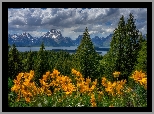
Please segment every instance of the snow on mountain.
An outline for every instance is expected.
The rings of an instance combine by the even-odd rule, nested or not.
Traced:
[[[9,33],[8,38],[8,43],[11,44],[11,45],[15,43],[17,47],[18,46],[22,46],[26,45],[27,46],[32,45],[30,44],[34,42],[34,41],[33,37],[28,33],[25,32],[19,35],[15,34],[11,35]]]
[[[60,31],[57,31],[56,29],[52,29],[50,30],[42,36],[40,38],[36,37],[32,37],[30,34],[25,32],[19,35],[15,34],[12,35],[8,34],[8,43],[12,45],[14,42],[16,45],[17,46],[40,46],[43,41],[44,43],[44,45],[47,46],[76,46],[80,45],[83,35],[79,35],[75,40],[73,40],[69,37],[63,37]],[[93,38],[91,38],[92,42],[93,42],[94,46],[109,46],[112,39],[112,35],[114,34],[111,34],[105,38],[104,37],[100,37],[96,36]],[[142,36],[145,37],[145,36],[146,35]]]
[[[47,33],[40,37],[43,38],[51,38],[55,39],[62,36],[61,32],[56,30],[57,29],[51,29],[51,30],[47,32]]]
[[[19,36],[20,38],[29,39],[33,39],[33,37],[28,33],[25,32],[23,33]]]
[[[15,39],[19,36],[15,34],[11,37],[14,39]]]
[[[60,31],[57,31],[56,29],[52,29],[46,33],[42,36],[40,38],[40,42],[44,42],[45,45],[50,46],[73,46],[73,42],[72,42],[71,38],[67,37],[63,37]]]
[[[8,34],[8,42],[11,44],[15,43],[18,46],[40,46],[43,41],[44,43],[44,45],[47,46],[78,46],[80,43],[82,39],[82,36],[84,35],[79,35],[77,39],[75,40],[73,40],[69,37],[63,37],[60,31],[57,31],[56,29],[52,29],[39,38],[35,37],[33,37],[28,33],[25,32],[19,35],[16,34],[12,35]],[[110,41],[112,36],[113,35],[109,35],[109,36],[105,38],[96,36],[93,38],[92,39],[93,44],[96,46],[102,46],[104,41],[105,43]],[[106,43],[108,44],[110,43]]]

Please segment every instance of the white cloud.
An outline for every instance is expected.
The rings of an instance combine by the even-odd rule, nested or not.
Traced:
[[[32,33],[33,35],[37,35],[41,34],[42,29],[47,31],[53,28],[56,29],[60,29],[64,37],[78,38],[78,35],[82,35],[85,29],[85,27],[88,27],[89,33],[95,35],[102,35],[102,37],[107,37],[104,35],[108,35],[111,34],[116,27],[121,16],[124,15],[125,21],[129,17],[129,13],[133,13],[135,19],[137,20],[136,25],[139,30],[141,30],[144,34],[147,28],[147,9],[139,8],[96,8],[86,9],[76,8],[78,9],[72,8],[65,9],[59,8],[49,8],[45,9],[37,8],[27,8],[23,9],[9,9],[8,12],[8,20],[9,30],[15,31],[19,31],[19,29],[22,31],[28,31]],[[109,22],[111,24],[105,24]]]
[[[107,31],[105,32],[109,33],[113,33],[114,29],[113,28],[109,28],[105,30]]]
[[[80,35],[82,35],[84,31],[80,32],[74,32],[74,29],[78,27],[70,27],[72,28],[67,28],[63,29],[61,33],[62,33],[62,35],[66,37],[70,37],[74,40]]]

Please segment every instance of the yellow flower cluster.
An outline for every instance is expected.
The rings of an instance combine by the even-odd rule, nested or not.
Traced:
[[[53,73],[50,74],[50,72],[47,72],[46,75],[43,75],[43,79],[41,80],[40,81],[40,82],[42,85],[49,88],[50,86],[54,87],[54,92],[62,90],[63,91],[67,94],[72,94],[73,91],[76,91],[76,88],[74,84],[73,84],[71,79],[67,76],[59,75],[61,73],[57,71],[59,70],[55,70],[54,68]],[[43,84],[44,82],[44,85]]]
[[[91,82],[91,78],[87,77],[89,78],[86,78],[86,80],[83,78],[81,73],[73,69],[72,70],[72,75],[73,73],[76,77],[75,76],[77,88],[80,93],[89,93],[89,95],[92,91],[93,92],[96,87],[97,83],[97,79],[94,80],[96,81]]]
[[[50,74],[50,72],[46,72],[42,79],[39,79],[41,84],[41,87],[36,87],[36,85],[32,80],[34,76],[34,71],[31,70],[30,73],[18,73],[20,74],[16,77],[18,78],[14,80],[14,85],[11,89],[11,91],[15,91],[18,95],[18,97],[17,101],[21,100],[20,99],[20,97],[24,97],[27,102],[30,102],[32,98],[36,95],[41,95],[45,94],[49,96],[51,96],[52,92],[49,89],[51,86],[54,87],[54,92],[62,90],[63,91],[67,94],[72,94],[73,91],[76,91],[76,89],[75,85],[71,83],[71,79],[69,77],[61,75],[58,75],[61,73],[57,71],[59,70],[55,70],[54,68],[53,73]]]
[[[109,81],[104,77],[102,79],[102,84],[105,88],[105,91],[109,93],[108,94],[115,96],[116,95],[121,95],[122,93],[123,88],[124,90],[124,85],[126,82],[126,80],[116,81],[115,81],[112,83]]]
[[[94,94],[92,94],[91,97],[90,101],[92,105],[92,107],[96,107],[98,105],[96,103]]]
[[[19,101],[21,97],[24,97],[27,102],[30,102],[31,98],[34,98],[32,97],[38,94],[40,94],[40,90],[41,92],[42,88],[37,88],[34,82],[32,82],[33,77],[34,75],[34,71],[31,70],[30,73],[19,73],[19,76],[18,74],[17,79],[14,79],[14,85],[11,89],[11,91],[16,91],[14,92],[18,94],[17,102],[18,101]]]
[[[44,74],[42,78],[43,79],[39,79],[40,81],[41,87],[37,87],[35,83],[36,82],[33,82],[34,75],[34,71],[31,70],[30,73],[19,73],[15,80],[13,81],[14,85],[11,89],[11,91],[14,91],[18,96],[17,101],[21,100],[19,99],[21,98],[25,98],[26,101],[29,102],[33,100],[34,96],[47,94],[45,95],[51,96],[52,94],[50,87],[54,87],[53,88],[54,95],[57,91],[64,92],[66,96],[67,95],[71,95],[74,91],[75,92],[77,93],[76,97],[80,97],[78,95],[82,93],[82,94],[86,94],[90,96],[92,96],[91,97],[90,101],[93,107],[97,106],[94,94],[97,92],[98,94],[98,100],[101,100],[103,95],[103,91],[98,91],[98,88],[96,87],[97,83],[97,79],[94,80],[96,81],[91,81],[91,78],[87,77],[89,78],[84,79],[81,73],[77,71],[74,69],[72,69],[72,73],[75,78],[73,82],[68,76],[61,75],[59,71],[57,70],[55,68],[51,74],[49,71]],[[122,95],[124,91],[124,86],[127,80],[115,81],[113,83],[109,81],[104,77],[102,79],[102,84],[105,88],[105,91],[109,93],[108,94],[113,96]],[[131,78],[132,78],[137,82],[138,82],[146,88],[147,86],[147,78],[145,74],[140,71],[141,72],[136,71],[132,76]],[[113,73],[114,76],[117,77],[119,76],[120,72],[117,72]],[[128,87],[126,92],[129,92],[133,90],[129,87]]]
[[[51,72],[46,72],[46,75],[43,75],[43,79],[39,79],[42,86],[41,89],[42,87],[42,91],[40,92],[44,93],[43,92],[49,96],[51,96],[52,93],[50,89],[49,91],[50,86],[51,85],[46,82],[47,81],[49,77],[48,77],[50,73]]]
[[[133,78],[135,81],[135,82],[139,83],[144,86],[145,89],[147,89],[147,75],[141,71],[135,71],[133,75],[131,75],[133,76],[129,78]]]
[[[116,72],[116,70],[113,74],[115,78],[118,78],[120,74],[120,72]]]

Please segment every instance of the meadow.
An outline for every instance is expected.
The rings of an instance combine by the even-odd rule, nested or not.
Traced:
[[[99,84],[97,79],[96,79],[92,81],[91,78],[83,78],[82,74],[74,69],[72,69],[71,73],[71,77],[62,75],[58,70],[54,69],[53,72],[48,71],[47,73],[42,76],[42,79],[39,79],[40,83],[40,84],[35,83],[34,79],[35,73],[32,69],[29,73],[19,73],[15,80],[8,79],[9,88],[10,92],[9,91],[8,97],[9,107],[147,107],[147,75],[141,71],[136,71],[129,77],[132,82],[133,86],[129,86],[126,82],[128,81],[124,80],[118,80],[120,76],[120,72],[116,71],[113,73],[113,77],[117,80],[112,82],[107,79],[108,78],[102,77],[101,83]]]

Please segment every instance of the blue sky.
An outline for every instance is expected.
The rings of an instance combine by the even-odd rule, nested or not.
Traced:
[[[108,35],[113,33],[113,31],[117,26],[119,19],[123,14],[126,22],[127,19],[129,14],[129,13],[133,13],[135,20],[136,18],[136,23],[137,29],[143,33],[141,34],[146,34],[147,32],[147,9],[145,8],[89,8],[91,9],[85,8],[87,9],[79,8],[44,8],[46,9],[38,8],[16,8],[18,9],[9,8],[8,11],[8,33],[11,34],[20,34],[24,32],[28,32],[29,33],[34,37],[39,37],[43,35],[48,31],[51,29],[56,29],[60,31],[64,37],[72,37],[70,38],[75,39],[80,35],[82,35],[86,27],[88,27],[88,30],[90,34],[91,38],[95,36],[104,37],[108,36]]]

